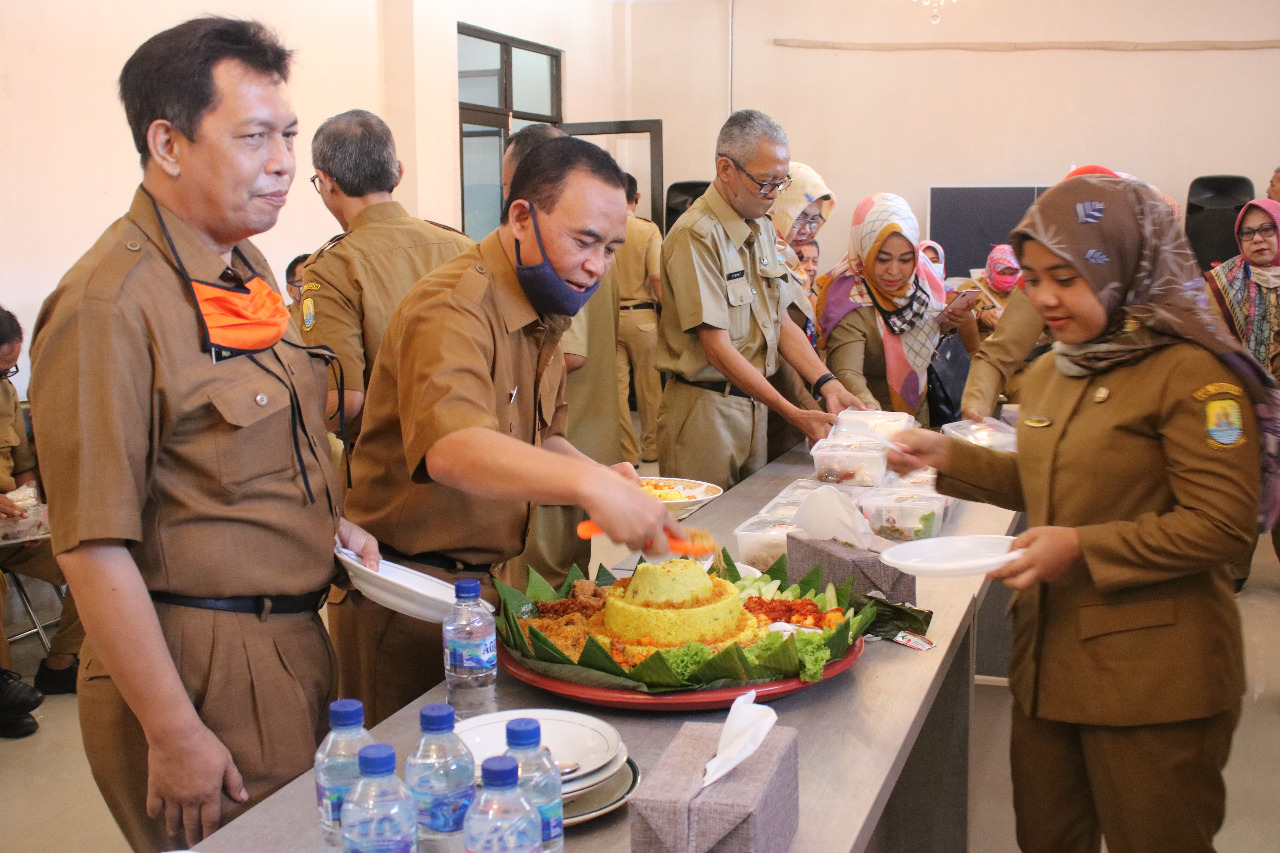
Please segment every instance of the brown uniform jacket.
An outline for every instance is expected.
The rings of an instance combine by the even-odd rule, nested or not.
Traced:
[[[875,306],[862,306],[848,313],[827,336],[827,365],[846,388],[868,406],[878,409],[889,404],[890,396],[883,339],[881,335]],[[922,395],[918,409],[913,415],[921,425],[929,425],[927,395]]]
[[[406,293],[427,273],[473,246],[474,242],[462,234],[410,216],[398,202],[390,201],[368,206],[351,219],[349,231],[313,254],[303,269],[301,330],[308,345],[325,345],[334,350],[343,366],[344,390],[364,392],[391,313]],[[331,376],[330,387],[336,389],[335,376]],[[359,421],[351,424],[358,433]]]
[[[1057,371],[1052,354],[1041,358],[1029,369],[1018,427],[1018,454],[999,453],[953,440],[951,476],[939,476],[939,491],[1026,511],[1030,526],[1069,526],[1077,529],[1084,557],[1057,581],[1016,594],[1013,605],[1014,637],[1011,688],[1020,708],[1028,715],[1077,724],[1119,726],[1155,724],[1208,717],[1234,707],[1244,691],[1242,636],[1227,566],[1252,548],[1260,488],[1258,430],[1239,379],[1208,351],[1181,342],[1154,353],[1142,361],[1098,375],[1072,379]]]
[[[1044,333],[1044,322],[1021,288],[1015,288],[1008,296],[1000,319],[994,331],[983,341],[979,350],[973,357],[962,400],[962,409],[975,409],[985,415],[994,414],[997,401],[1015,375],[1024,368],[1026,358]]]
[[[48,495],[55,554],[92,540],[125,540],[149,589],[200,597],[301,594],[323,588],[336,575],[332,550],[340,499],[329,463],[323,408],[326,382],[323,363],[283,341],[255,358],[266,370],[245,355],[216,362],[201,347],[201,329],[189,287],[180,278],[149,198],[140,188],[127,215],[114,223],[68,273],[42,306],[33,334],[31,394],[34,424],[43,452],[43,478]],[[170,213],[164,220],[190,276],[216,282],[226,266],[184,223]],[[290,387],[295,392],[302,418],[298,443],[314,502],[307,500],[291,422]],[[237,247],[257,274],[274,285],[266,260],[247,240]],[[232,268],[245,278],[250,274],[237,255]],[[298,333],[291,324],[284,339],[300,345]]]
[[[649,282],[649,275],[660,275],[662,239],[658,226],[649,220],[629,214],[626,225],[625,242],[616,254],[612,271],[616,277],[619,303],[624,305],[654,301],[654,294]]]
[[[0,381],[0,494],[11,491],[16,487],[15,476],[33,470],[36,463],[35,456],[30,444],[17,390],[10,380],[6,378]]]
[[[748,222],[735,212],[713,185],[679,218],[662,245],[663,312],[660,319],[656,367],[695,381],[724,381],[724,377],[710,365],[696,329],[703,324],[728,331],[733,345],[754,367],[769,377],[776,371],[779,362],[780,312],[791,299],[787,270],[777,250],[777,236],[768,217]]]
[[[408,293],[391,316],[366,396],[364,425],[352,460],[353,487],[347,497],[347,515],[389,546],[408,555],[437,551],[467,563],[494,564],[517,555],[523,546],[530,505],[478,498],[429,480],[424,457],[438,439],[468,426],[492,429],[535,445],[565,432],[565,370],[559,342],[569,318],[554,317],[544,322],[529,304],[494,231],[477,246],[429,274]]]

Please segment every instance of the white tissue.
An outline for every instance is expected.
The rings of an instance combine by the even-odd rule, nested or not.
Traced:
[[[867,521],[855,504],[834,487],[824,486],[809,493],[794,516],[793,523],[804,529],[809,538],[820,540],[834,539],[857,548],[868,548],[874,535]]]
[[[707,763],[703,784],[704,788],[720,779],[758,749],[778,719],[776,712],[767,706],[755,705],[756,690],[752,690],[737,697],[732,704],[721,733],[716,755]]]

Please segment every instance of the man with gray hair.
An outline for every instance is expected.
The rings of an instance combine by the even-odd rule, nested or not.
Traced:
[[[863,408],[824,365],[801,328],[788,316],[788,270],[777,250],[777,235],[766,214],[781,190],[789,184],[789,144],[785,132],[773,119],[758,110],[742,110],[729,116],[717,138],[715,181],[675,224],[662,245],[662,313],[659,324],[657,367],[669,374],[658,416],[659,463],[662,476],[698,479],[729,488],[766,464],[768,411],[772,409],[815,441],[826,436],[837,411],[849,407]],[[827,412],[799,408],[774,389],[767,379],[777,370],[779,357],[791,364],[827,408]]]
[[[301,283],[301,327],[307,345],[328,345],[339,357],[344,382],[342,408],[348,422],[347,439],[353,444],[358,432],[367,383],[390,314],[407,291],[426,274],[475,245],[472,240],[450,228],[412,217],[391,195],[404,174],[390,129],[380,117],[358,108],[327,119],[315,132],[312,142],[312,159],[316,174],[310,179],[326,207],[344,230],[307,259]],[[336,429],[339,401],[335,375],[331,375],[327,412]]]

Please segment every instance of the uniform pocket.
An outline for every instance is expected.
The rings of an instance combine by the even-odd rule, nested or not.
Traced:
[[[750,283],[743,281],[727,282],[727,295],[730,337],[736,343],[746,340],[750,333],[752,304],[755,293]]]
[[[217,466],[221,484],[231,492],[240,492],[248,485],[262,478],[294,473],[294,458],[289,396],[287,390],[270,376],[264,373],[261,378],[254,376],[243,379],[211,395],[211,404],[219,417],[212,428],[217,452]]]
[[[1078,615],[1080,638],[1086,640],[1110,634],[1149,628],[1173,625],[1176,621],[1176,601],[1172,599],[1161,599],[1119,603],[1092,604],[1080,607]]]

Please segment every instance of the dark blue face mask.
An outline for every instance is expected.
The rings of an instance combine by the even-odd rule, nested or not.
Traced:
[[[599,287],[599,281],[581,293],[569,285],[556,271],[548,259],[541,238],[535,210],[530,206],[536,237],[543,261],[536,265],[522,265],[519,240],[514,240],[517,259],[516,274],[518,282],[534,310],[541,315],[556,315],[575,316],[590,297]]]

